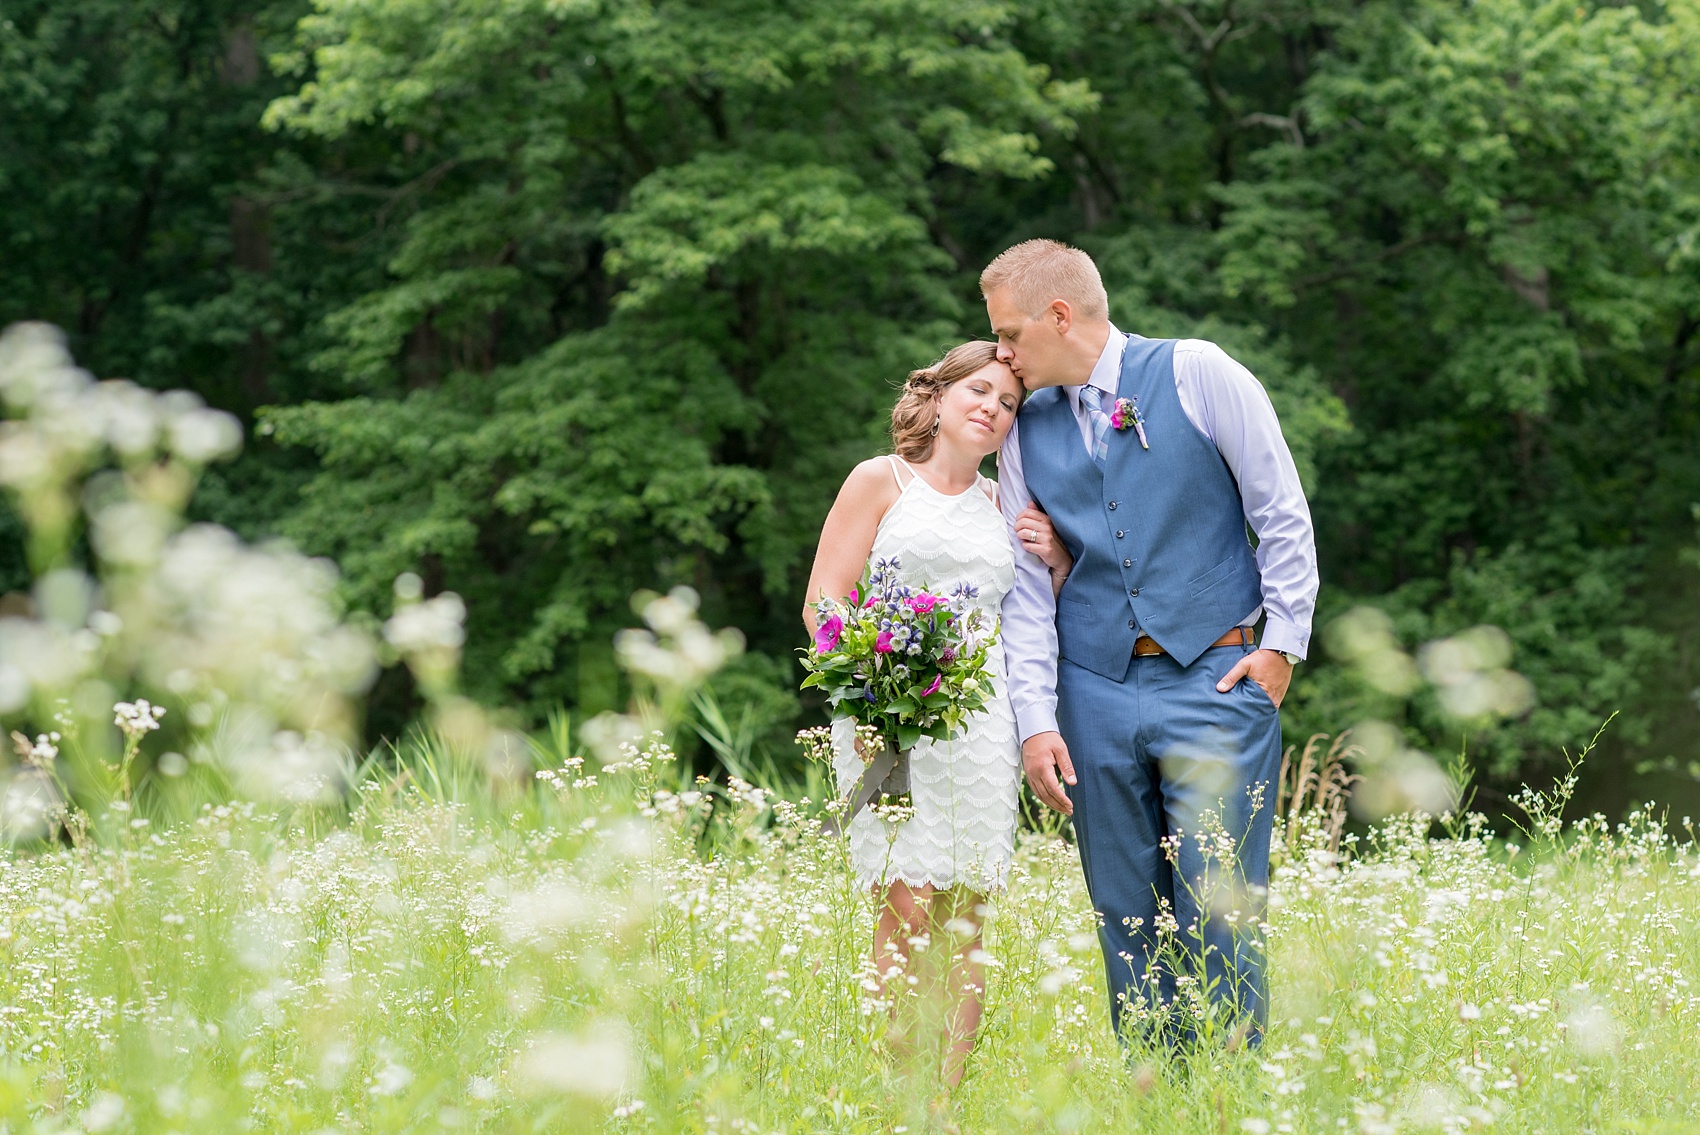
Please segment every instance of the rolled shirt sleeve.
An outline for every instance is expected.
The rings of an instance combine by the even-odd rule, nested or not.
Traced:
[[[999,455],[999,504],[1015,556],[1015,584],[1002,603],[1001,613],[1009,695],[1020,740],[1058,729],[1056,717],[1057,639],[1054,596],[1048,569],[1040,558],[1025,549],[1014,534],[1014,520],[1030,501],[1022,470],[1017,420],[1012,426]]]
[[[1266,623],[1261,647],[1307,657],[1319,581],[1313,523],[1294,462],[1267,392],[1255,377],[1216,344],[1200,340],[1182,340],[1176,346],[1174,361],[1176,380],[1184,413],[1215,445],[1238,484],[1246,521],[1259,540],[1256,551]]]

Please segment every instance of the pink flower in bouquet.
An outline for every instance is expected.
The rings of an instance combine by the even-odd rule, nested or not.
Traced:
[[[857,607],[860,603],[859,589],[853,586],[849,594],[849,605],[853,608]]]
[[[932,595],[926,592],[922,592],[908,601],[912,610],[919,614],[928,614],[942,601],[940,597]]]
[[[942,681],[942,674],[935,674],[934,678],[927,688],[923,692],[923,697],[930,696],[938,690]]]
[[[878,634],[875,645],[875,649],[876,653],[890,653],[893,648],[893,634],[889,631],[883,631]]]
[[[836,648],[842,635],[844,625],[841,617],[835,614],[820,623],[815,634],[815,642],[816,650],[821,653],[826,653]]]

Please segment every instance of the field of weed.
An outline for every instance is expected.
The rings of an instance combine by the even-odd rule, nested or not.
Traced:
[[[118,806],[95,818],[80,846],[12,852],[0,867],[0,1115],[9,1131],[669,1131],[690,1132],[1151,1131],[1155,1132],[1688,1131],[1700,1124],[1700,994],[1700,861],[1645,813],[1614,829],[1596,818],[1559,830],[1554,798],[1528,797],[1533,818],[1522,846],[1493,840],[1470,818],[1434,839],[1426,817],[1393,819],[1338,857],[1317,825],[1301,821],[1281,850],[1268,913],[1274,1012],[1266,1042],[1254,1050],[1121,1053],[1108,1030],[1096,940],[1072,847],[1051,834],[1025,837],[1014,882],[988,916],[989,1010],[963,1085],[946,1096],[923,1062],[896,1060],[885,1040],[893,1006],[868,994],[872,899],[856,889],[840,843],[821,837],[802,807],[742,781],[714,784],[682,777],[659,739],[607,766],[539,745],[544,770],[531,784],[445,795],[441,749],[363,783],[347,808],[205,804],[189,818],[156,826]]]

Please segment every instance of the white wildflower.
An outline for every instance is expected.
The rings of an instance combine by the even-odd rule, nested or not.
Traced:
[[[128,738],[137,739],[158,728],[160,719],[167,713],[163,707],[151,705],[146,699],[139,699],[135,703],[121,702],[114,704],[114,722]]]
[[[187,407],[179,398],[167,404],[167,412],[182,407],[168,423],[167,432],[173,454],[189,464],[202,465],[237,454],[242,446],[241,424],[231,414],[199,406]],[[188,393],[174,390],[167,398]]]
[[[430,599],[399,608],[386,623],[384,629],[385,639],[405,656],[435,650],[457,650],[464,644],[466,608],[460,597],[455,592],[443,592]]]
[[[374,1096],[394,1096],[405,1090],[414,1078],[413,1073],[406,1067],[389,1059],[375,1071],[368,1088],[369,1093]]]

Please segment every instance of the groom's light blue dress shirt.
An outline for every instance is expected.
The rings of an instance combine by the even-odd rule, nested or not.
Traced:
[[[1263,602],[1241,621],[1248,626],[1267,614],[1262,647],[1306,657],[1319,582],[1312,521],[1295,466],[1268,395],[1256,378],[1215,344],[1201,340],[1177,341],[1173,364],[1178,395],[1186,417],[1217,448],[1238,485],[1247,522],[1259,541],[1256,550]],[[1021,739],[1056,729],[1057,638],[1054,597],[1048,570],[1038,557],[1026,551],[1012,533],[1016,516],[1030,501],[1023,473],[1017,420],[999,454],[999,506],[1011,529],[1016,558],[1016,582],[1001,608],[1009,692]],[[1126,336],[1114,327],[1088,381],[1105,392],[1104,406],[1114,405]],[[1091,451],[1091,425],[1077,386],[1063,388],[1080,427],[1083,447]]]

